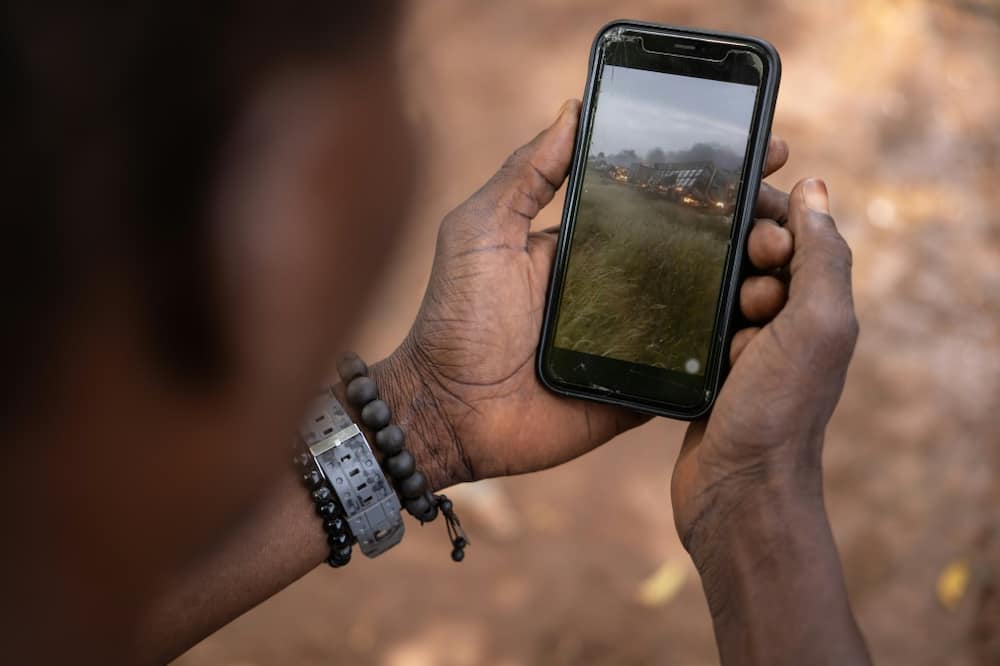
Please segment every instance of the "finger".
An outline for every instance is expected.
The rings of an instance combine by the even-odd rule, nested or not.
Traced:
[[[807,179],[796,184],[789,196],[789,215],[787,227],[793,238],[793,254],[790,266],[790,301],[798,299],[804,303],[811,301],[821,304],[834,302],[851,306],[851,274],[852,258],[850,249],[838,230],[830,212],[827,188],[821,180]]]
[[[740,287],[740,307],[743,314],[748,320],[759,323],[763,323],[768,321],[778,314],[787,301],[787,288],[784,282],[772,276],[754,276],[746,279]]]
[[[526,145],[516,150],[506,161],[499,171],[479,194],[490,198],[498,208],[513,213],[512,218],[523,224],[525,234],[531,221],[552,198],[564,180],[570,165],[580,106],[578,100],[568,100],[561,108],[555,122]]]
[[[557,230],[553,232],[547,231],[530,233],[527,240],[528,252],[541,283],[547,283],[549,274],[554,260],[558,239]]]
[[[772,134],[769,139],[764,168],[764,177],[771,175],[785,165],[789,156],[789,149],[787,143],[779,136]]]
[[[774,220],[782,226],[786,223],[788,214],[788,207],[789,195],[786,193],[771,186],[766,183],[762,183],[759,191],[754,213],[755,218],[764,218]]]
[[[761,328],[753,327],[740,330],[733,336],[730,347],[730,365],[735,364],[738,358],[757,334]]]
[[[748,254],[753,266],[759,270],[768,271],[782,267],[790,261],[793,250],[793,241],[791,232],[769,219],[760,219],[755,222],[748,239]]]

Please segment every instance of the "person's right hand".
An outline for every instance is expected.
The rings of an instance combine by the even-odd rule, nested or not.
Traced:
[[[840,396],[858,332],[851,291],[851,252],[831,219],[825,184],[810,179],[796,184],[786,203],[767,187],[760,193],[773,219],[788,218],[784,227],[767,220],[758,221],[749,238],[749,260],[764,274],[743,281],[739,305],[745,317],[759,324],[735,334],[731,347],[732,368],[708,420],[691,424],[674,471],[671,488],[676,526],[702,577],[722,664],[807,664],[869,665],[870,657],[849,605],[836,547],[823,504],[821,461],[825,427]]]
[[[788,197],[786,227],[765,219],[757,222],[749,241],[749,256],[755,267],[766,274],[747,279],[741,287],[740,306],[745,316],[760,326],[738,331],[731,344],[732,368],[709,418],[690,426],[672,478],[672,496],[676,524],[681,540],[701,569],[719,540],[725,540],[728,524],[743,520],[751,513],[785,514],[779,502],[822,510],[821,463],[824,430],[841,393],[858,332],[851,291],[851,253],[830,215],[826,186],[819,180],[800,181]],[[780,218],[781,209],[771,214]]]

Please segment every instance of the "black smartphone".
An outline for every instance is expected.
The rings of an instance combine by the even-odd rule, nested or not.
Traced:
[[[710,410],[725,370],[746,240],[760,183],[780,75],[780,60],[773,46],[756,38],[619,20],[604,27],[595,38],[555,263],[550,283],[537,367],[542,382],[555,392],[683,419],[697,418]]]

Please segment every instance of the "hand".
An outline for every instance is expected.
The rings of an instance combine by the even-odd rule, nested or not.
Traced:
[[[743,281],[739,303],[744,316],[760,325],[736,333],[730,349],[732,368],[709,419],[690,425],[672,477],[672,495],[676,526],[701,575],[722,664],[871,664],[867,649],[851,611],[836,548],[823,505],[821,463],[824,430],[841,393],[858,332],[851,294],[851,253],[830,217],[826,187],[821,181],[809,180],[796,184],[787,200],[770,188],[762,216],[788,220],[785,227],[759,219],[750,235],[748,250],[752,264],[764,274]]]
[[[782,218],[787,207],[787,225],[782,227],[769,220],[758,220],[749,238],[749,256],[754,266],[765,274],[746,279],[741,288],[740,307],[747,318],[761,325],[737,332],[731,346],[732,368],[709,418],[690,426],[673,474],[672,494],[676,525],[681,539],[700,567],[711,558],[718,543],[732,536],[724,531],[752,515],[787,515],[789,504],[825,522],[822,504],[821,463],[824,429],[840,396],[858,332],[851,294],[851,253],[830,216],[826,186],[819,180],[798,182],[783,207],[777,194],[771,192],[770,216]],[[787,284],[779,275],[787,268],[790,278]]]
[[[530,232],[531,220],[550,202],[569,170],[580,107],[576,100],[565,103],[554,123],[527,145],[514,152],[488,184],[443,219],[432,274],[422,307],[407,339],[392,356],[373,370],[383,389],[398,396],[389,402],[407,431],[417,459],[436,488],[463,481],[540,470],[575,458],[649,418],[629,411],[596,403],[559,397],[543,387],[536,377],[535,362],[550,271],[554,260],[558,230]],[[782,166],[788,149],[777,139],[769,150],[768,173]],[[762,191],[761,206],[775,205],[772,191]]]
[[[393,407],[412,440],[416,437],[427,440],[423,451],[414,451],[434,487],[489,477],[543,469],[574,458],[646,419],[633,413],[603,405],[561,398],[545,389],[536,378],[535,361],[549,277],[556,249],[557,231],[530,232],[531,220],[549,203],[566,176],[570,164],[580,105],[575,100],[564,104],[555,122],[527,145],[515,151],[485,186],[445,217],[440,228],[432,274],[420,312],[407,339],[378,371],[402,394]]]

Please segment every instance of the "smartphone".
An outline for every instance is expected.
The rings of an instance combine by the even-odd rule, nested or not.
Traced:
[[[602,28],[594,43],[537,360],[539,379],[554,392],[682,419],[694,419],[709,412],[725,371],[746,241],[760,184],[780,75],[780,60],[773,46],[756,38],[619,20]]]

